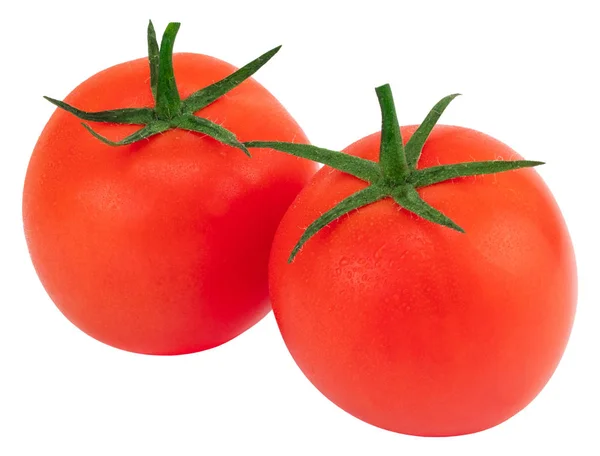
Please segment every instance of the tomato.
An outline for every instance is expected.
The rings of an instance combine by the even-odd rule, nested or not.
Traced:
[[[316,169],[309,161],[256,149],[251,159],[239,150],[202,133],[175,128],[131,144],[113,148],[91,135],[71,112],[57,110],[46,125],[33,151],[24,186],[23,217],[26,237],[33,264],[45,289],[61,312],[84,332],[105,343],[129,351],[151,354],[181,354],[212,348],[235,337],[263,318],[269,311],[267,276],[268,258],[273,235],[283,213]],[[194,114],[232,131],[240,140],[263,137],[307,143],[306,135],[282,105],[259,83],[249,78],[220,98]],[[66,103],[86,111],[154,106],[148,59],[139,59],[114,66],[89,78],[68,95]],[[176,53],[171,59],[181,100],[236,71],[232,65],[212,57],[190,53]],[[89,122],[98,134],[121,139],[140,128],[130,125]]]
[[[418,196],[462,227],[464,234],[416,216],[387,197],[340,216],[311,237],[288,265],[290,253],[308,226],[347,197],[369,186],[365,181],[325,165],[306,186],[284,216],[275,236],[270,263],[270,291],[275,317],[288,349],[305,375],[328,398],[350,414],[376,426],[401,433],[425,436],[448,436],[475,432],[497,425],[522,409],[538,394],[555,370],[567,343],[576,307],[576,270],[572,246],[564,220],[550,191],[534,169],[521,169],[498,174],[456,178],[418,189]],[[417,169],[464,162],[520,159],[516,152],[503,143],[477,131],[461,127],[437,125],[426,140]],[[382,134],[377,132],[345,148],[344,153],[377,162]],[[416,125],[400,128],[405,145],[415,132]]]

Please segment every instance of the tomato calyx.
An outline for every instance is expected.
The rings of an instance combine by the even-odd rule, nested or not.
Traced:
[[[235,134],[218,124],[194,114],[214,102],[249,78],[273,57],[280,50],[279,46],[267,52],[223,79],[197,91],[182,101],[175,82],[172,58],[175,39],[181,23],[169,23],[165,30],[159,48],[154,27],[150,20],[147,30],[148,55],[150,70],[150,84],[155,104],[154,108],[130,108],[93,112],[83,111],[62,101],[48,97],[43,98],[83,120],[88,121],[118,124],[140,125],[144,126],[132,134],[118,141],[113,141],[97,133],[87,123],[81,123],[94,137],[110,146],[121,146],[131,144],[171,129],[177,128],[196,132],[207,135],[222,143],[239,149],[249,156],[250,154],[246,146],[238,140]]]
[[[433,107],[405,145],[404,145],[398,121],[391,88],[388,83],[375,89],[381,110],[382,122],[379,161],[377,162],[339,152],[310,145],[280,142],[252,141],[244,143],[246,147],[268,148],[315,161],[352,175],[371,184],[365,188],[347,197],[308,226],[293,249],[287,262],[291,263],[304,244],[319,231],[333,221],[355,210],[385,198],[392,198],[398,205],[424,219],[463,233],[463,229],[443,213],[426,203],[420,196],[416,189],[457,178],[469,176],[491,174],[542,165],[540,161],[518,160],[511,161],[499,160],[461,163],[416,169],[424,144],[450,102],[460,94],[453,94],[443,98]]]

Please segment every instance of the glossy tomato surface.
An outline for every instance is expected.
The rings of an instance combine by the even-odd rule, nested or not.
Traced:
[[[274,232],[284,212],[316,169],[311,162],[265,150],[252,149],[252,158],[209,137],[193,132],[172,130],[131,145],[113,148],[100,142],[84,129],[79,118],[57,109],[43,131],[31,158],[24,187],[23,214],[26,237],[32,260],[43,285],[60,310],[83,331],[105,343],[134,352],[154,354],[179,354],[203,350],[226,342],[255,324],[269,311],[267,279],[268,256]],[[232,130],[242,142],[255,139],[307,142],[306,136],[280,103],[256,81],[248,80],[197,114]],[[81,84],[64,101],[82,110],[97,111],[120,108],[153,106],[147,59],[139,59],[104,70]],[[177,85],[182,98],[232,73],[236,68],[224,62],[204,55],[181,53],[173,56]],[[91,123],[93,129],[116,141],[141,127]]]
[[[418,190],[423,199],[465,228],[465,234],[431,223],[407,212],[388,198],[355,211],[328,225],[306,243],[291,265],[286,260],[305,228],[315,219],[366,184],[356,178],[324,166],[301,193],[285,215],[275,237],[270,264],[270,291],[275,315],[286,344],[301,370],[323,394],[343,409],[366,422],[395,432],[426,436],[444,436],[471,433],[497,425],[522,409],[539,393],[556,368],[568,341],[576,305],[576,269],[571,241],[557,204],[536,170],[526,169],[485,176],[459,178]],[[508,146],[480,132],[458,127],[436,126],[425,145],[419,168],[470,161],[521,158]],[[350,145],[345,152],[378,161],[379,133]],[[405,142],[416,127],[402,127]]]

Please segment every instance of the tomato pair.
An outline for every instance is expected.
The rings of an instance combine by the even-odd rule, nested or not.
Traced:
[[[149,57],[108,68],[81,84],[63,101],[48,99],[59,107],[42,133],[31,159],[24,188],[23,211],[26,238],[37,273],[56,306],[77,326],[99,340],[122,349],[149,354],[181,354],[207,349],[228,341],[256,323],[270,310],[268,292],[281,333],[294,359],[317,388],[340,407],[370,423],[393,431],[421,435],[452,435],[473,432],[493,426],[515,414],[535,397],[554,371],[568,340],[576,303],[575,261],[567,229],[552,195],[533,168],[541,162],[525,161],[504,144],[472,129],[435,125],[454,96],[446,97],[435,106],[420,126],[399,127],[389,85],[376,89],[382,112],[382,131],[358,141],[341,152],[311,146],[299,126],[271,94],[250,77],[278,51],[278,47],[238,70],[220,60],[197,54],[172,54],[178,24],[168,25],[159,48],[151,23],[148,30]],[[316,161],[327,165],[313,177]]]

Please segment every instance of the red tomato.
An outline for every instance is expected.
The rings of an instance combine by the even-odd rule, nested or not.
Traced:
[[[257,149],[250,159],[237,149],[195,132],[174,129],[130,145],[113,148],[99,141],[81,126],[81,120],[62,110],[55,111],[33,151],[25,183],[23,201],[24,228],[33,263],[46,290],[60,310],[79,328],[101,341],[126,350],[151,354],[180,354],[212,348],[235,337],[260,320],[269,311],[267,277],[268,256],[274,232],[284,212],[316,168],[305,160]],[[259,137],[277,138],[285,141],[308,142],[305,134],[279,102],[256,81],[248,80],[197,114],[231,130],[241,141]],[[116,65],[91,77],[68,95],[66,102],[82,110],[95,111],[118,108],[153,106],[147,58]],[[183,53],[174,55],[174,69],[181,99],[235,71],[234,66],[204,55]],[[121,139],[140,127],[91,122],[91,126],[104,136]]]
[[[456,179],[417,190],[424,200],[463,227],[465,235],[409,213],[388,198],[361,208],[329,224],[307,242],[291,264],[286,263],[290,253],[307,226],[342,200],[369,184],[349,175],[324,166],[300,194],[282,220],[274,240],[270,264],[270,291],[276,319],[288,348],[302,371],[323,394],[343,409],[366,422],[396,432],[426,436],[444,436],[476,432],[497,425],[522,409],[537,395],[553,373],[567,343],[576,307],[576,270],[571,242],[558,206],[539,175],[532,169]],[[520,158],[510,147],[484,134],[464,128],[437,125],[425,144],[418,168],[462,162]],[[344,152],[377,161],[381,134],[373,134],[349,146]],[[416,127],[402,127],[405,144]]]

